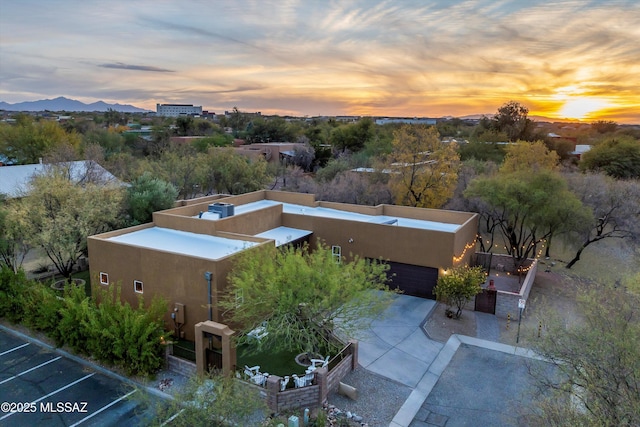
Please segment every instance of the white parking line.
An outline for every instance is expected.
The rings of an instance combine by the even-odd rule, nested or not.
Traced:
[[[28,373],[39,368],[62,358],[59,356],[55,358],[36,366],[29,369],[13,376],[2,381],[0,381],[0,385],[12,380],[18,377]]]
[[[30,402],[32,404],[37,403],[43,400],[64,390],[86,379],[95,375],[95,373],[91,373],[71,383],[52,392],[34,401]],[[1,421],[19,412],[11,412],[1,417],[0,416],[0,421]]]
[[[0,356],[2,356],[9,353],[17,350],[24,347],[29,345],[31,343],[26,343],[24,344],[9,350],[5,351],[1,353],[0,352]]]
[[[138,390],[134,390],[123,396],[96,411],[79,421],[71,425],[70,427],[75,427],[87,420],[107,409],[115,404],[128,397],[137,391]]]

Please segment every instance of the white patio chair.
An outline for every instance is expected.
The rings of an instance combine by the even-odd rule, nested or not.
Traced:
[[[246,378],[251,378],[258,374],[259,372],[260,366],[258,365],[252,367],[248,367],[246,364],[244,368],[244,374],[248,377]]]
[[[324,359],[311,359],[311,365],[317,368],[320,367],[327,367],[329,362],[329,357],[331,356],[326,356],[326,358]]]
[[[280,390],[283,391],[285,390],[290,380],[290,377],[288,376],[284,376],[283,380],[282,378],[281,381],[280,386]]]
[[[269,377],[269,373],[262,373],[258,372],[257,374],[252,377],[251,378],[252,382],[257,385],[263,387],[266,385],[267,378]]]
[[[294,381],[294,384],[296,388],[304,387],[306,384],[305,377],[299,377],[298,375],[294,374],[293,373],[292,377]]]
[[[312,372],[308,373],[302,378],[304,381],[305,386],[313,385],[312,384],[312,383],[315,377],[315,375],[312,370]]]

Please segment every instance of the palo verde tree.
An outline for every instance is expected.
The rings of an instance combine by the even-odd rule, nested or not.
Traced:
[[[529,416],[532,425],[565,426],[640,426],[640,298],[631,286],[627,289],[623,286],[598,286],[597,290],[588,291],[578,296],[578,304],[583,314],[583,320],[571,325],[551,315],[547,316],[545,334],[533,344],[536,351],[547,362],[556,370],[531,369],[545,396],[534,400]]]
[[[87,254],[87,237],[116,228],[122,207],[123,190],[119,187],[86,182],[82,185],[69,179],[64,172],[53,167],[46,173],[33,178],[30,184],[30,190],[24,198],[24,208],[28,213],[25,217],[30,234],[29,240],[32,245],[43,249],[61,275],[69,278],[75,265],[80,257]]]
[[[0,193],[0,266],[6,266],[16,273],[20,269],[27,254],[31,247],[28,237],[31,233],[26,219],[29,213],[25,210],[21,199],[6,200]]]
[[[434,291],[438,300],[445,303],[448,307],[446,312],[456,319],[460,319],[465,304],[482,291],[481,285],[486,281],[486,274],[483,267],[479,266],[473,267],[463,266],[454,268],[450,271],[438,278],[437,284]],[[456,306],[456,311],[454,314],[450,308]]]
[[[456,149],[456,144],[441,144],[436,128],[419,125],[404,125],[394,132],[393,151],[383,168],[390,170],[389,186],[396,199],[397,204],[416,207],[439,208],[453,195],[457,181],[459,165],[459,156]]]
[[[240,257],[229,275],[229,290],[220,302],[229,321],[246,332],[263,325],[267,334],[258,344],[258,349],[274,349],[311,352],[329,351],[330,336],[338,328],[346,335],[353,336],[364,321],[380,313],[388,304],[393,293],[387,286],[386,264],[355,257],[348,261],[336,257],[329,248],[319,245],[314,250],[305,245],[301,248],[268,246],[246,251]]]

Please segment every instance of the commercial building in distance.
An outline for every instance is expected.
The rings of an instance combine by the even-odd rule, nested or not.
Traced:
[[[157,104],[157,109],[156,114],[159,116],[172,117],[202,115],[202,106],[195,106],[191,104]]]

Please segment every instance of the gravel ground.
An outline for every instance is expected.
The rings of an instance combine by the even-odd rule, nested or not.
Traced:
[[[357,400],[352,400],[347,397],[332,392],[328,397],[328,403],[345,412],[349,411],[363,417],[363,422],[367,423],[369,427],[377,427],[388,426],[395,415],[411,393],[411,388],[382,377],[359,366],[341,381],[356,388],[358,393]]]

